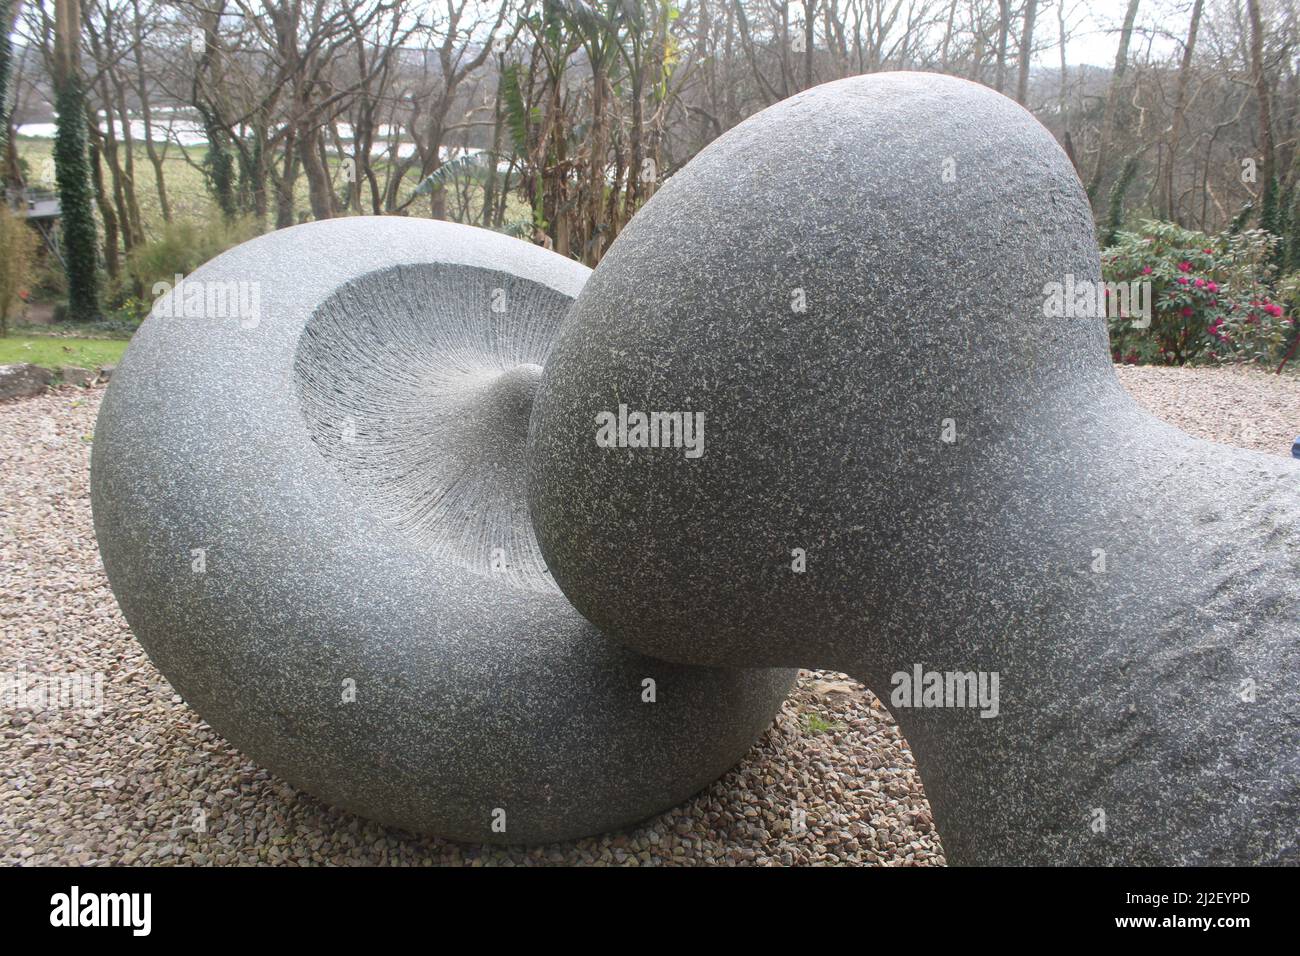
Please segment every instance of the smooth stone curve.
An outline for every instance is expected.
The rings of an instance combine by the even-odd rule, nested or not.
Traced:
[[[792,671],[696,668],[647,659],[601,637],[548,581],[526,520],[522,454],[533,391],[553,334],[589,270],[552,253],[482,229],[393,217],[334,220],[278,231],[240,246],[201,268],[156,308],[132,341],[103,401],[94,441],[92,495],[96,531],[107,574],[133,632],[178,693],[222,735],[260,764],[330,804],[400,827],[465,840],[516,843],[566,839],[631,824],[683,800],[731,768],[770,722],[792,682]],[[200,303],[186,315],[175,299]]]
[[[531,423],[529,497],[542,554],[564,593],[602,632],[650,655],[699,664],[818,666],[846,671],[866,682],[892,708],[913,748],[949,861],[960,863],[1296,863],[1298,615],[1300,603],[1300,467],[1296,462],[1196,440],[1146,414],[1124,393],[1110,366],[1104,318],[1045,318],[1048,283],[1099,281],[1099,259],[1088,202],[1066,155],[1027,111],[984,87],[938,75],[899,73],[859,77],[817,87],[767,109],[721,137],[666,183],[612,245],[574,305],[546,366]],[[597,447],[594,415],[622,405],[632,410],[704,412],[706,437],[700,458],[667,448]],[[905,697],[919,665],[923,688],[933,673],[998,677],[999,708],[917,706]],[[964,679],[931,701],[958,703]]]

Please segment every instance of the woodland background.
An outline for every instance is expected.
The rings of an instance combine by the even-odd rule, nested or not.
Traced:
[[[1297,180],[1300,176],[1300,20],[1294,0],[1117,0],[1089,5],[1069,0],[497,0],[0,0],[6,42],[0,52],[4,182],[11,196],[57,188],[64,217],[55,256],[39,254],[32,295],[68,302],[60,318],[139,320],[151,278],[187,271],[235,241],[307,220],[354,214],[405,214],[451,219],[509,232],[593,265],[655,188],[712,140],[757,110],[815,84],[855,74],[902,69],[940,71],[988,85],[1023,103],[1059,139],[1090,193],[1104,246],[1148,219],[1210,235],[1258,229],[1275,240],[1266,250],[1273,271],[1259,279],[1273,286],[1300,267]],[[1106,65],[1070,61],[1085,30],[1114,54]]]

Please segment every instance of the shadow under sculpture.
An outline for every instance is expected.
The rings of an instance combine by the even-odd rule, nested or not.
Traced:
[[[733,766],[771,721],[793,680],[793,671],[698,668],[651,660],[602,638],[557,591],[538,555],[525,505],[523,453],[532,398],[552,336],[590,270],[550,252],[485,230],[413,219],[358,217],[289,228],[245,243],[201,268],[160,303],[132,340],[104,398],[95,435],[91,478],[95,528],[108,577],[133,632],[177,692],[221,734],[255,761],[331,804],[404,828],[465,840],[516,843],[567,839],[628,825],[684,800]]]
[[[892,707],[916,757],[949,861],[960,863],[1296,863],[1300,561],[1300,463],[1196,440],[1143,412],[1112,373],[1104,317],[1045,318],[1044,299],[1064,285],[1101,281],[1090,207],[1069,160],[1031,114],[989,89],[948,77],[900,72],[853,78],[808,90],[739,124],[672,177],[619,236],[578,297],[553,348],[535,400],[528,448],[530,508],[543,555],[563,593],[605,634],[649,655],[692,664],[829,667],[859,677]],[[703,452],[637,446],[635,412],[703,414]],[[966,699],[997,678],[997,702]],[[612,442],[596,438],[611,413],[619,423]]]

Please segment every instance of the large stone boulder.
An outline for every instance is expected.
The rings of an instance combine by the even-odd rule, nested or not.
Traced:
[[[6,400],[32,397],[45,391],[53,380],[53,374],[49,369],[29,363],[0,365],[0,400]]]
[[[96,371],[87,368],[75,366],[64,366],[59,369],[59,379],[62,384],[87,388],[96,383],[98,375]]]
[[[915,753],[949,860],[980,863],[1267,863],[1297,860],[1297,679],[1300,669],[1300,464],[1196,440],[1142,412],[1123,392],[1110,365],[1104,316],[1049,317],[1052,299],[1101,280],[1090,207],[1071,164],[1048,132],[1017,104],[981,86],[938,75],[898,73],[853,78],[808,90],[739,124],[674,175],[619,236],[582,291],[549,357],[532,413],[528,492],[542,556],[565,594],[603,633],[647,654],[691,664],[824,667],[853,673],[891,705]]]
[[[474,228],[395,217],[339,219],[277,231],[236,248],[201,268],[154,308],[114,373],[102,405],[93,448],[92,497],[96,532],[108,577],[133,632],[178,692],[221,734],[262,765],[328,802],[399,827],[474,841],[533,842],[575,837],[630,824],[681,801],[728,770],[768,726],[793,680],[793,671],[698,668],[649,659],[602,638],[556,590],[537,552],[524,499],[523,452],[533,392],[555,330],[589,274],[587,268],[528,244]]]

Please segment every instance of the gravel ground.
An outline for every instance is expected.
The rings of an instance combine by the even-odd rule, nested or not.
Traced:
[[[0,697],[0,863],[11,864],[654,864],[943,864],[943,852],[910,752],[890,714],[871,693],[842,675],[805,670],[774,725],[734,770],[698,796],[638,827],[576,842],[529,848],[480,847],[412,836],[330,809],[246,761],[181,702],[131,638],[102,573],[92,530],[87,481],[91,435],[102,391],[65,388],[34,399],[0,405],[0,675],[103,674],[102,712],[72,707],[20,708]],[[1300,379],[1239,370],[1189,370],[1121,367],[1123,383],[1147,408],[1197,435],[1285,455],[1300,429]]]
[[[1151,413],[1195,436],[1273,454],[1289,456],[1292,443],[1300,433],[1300,365],[1289,367],[1282,376],[1247,368],[1196,369],[1171,367],[1115,366],[1118,376],[1131,395]]]

